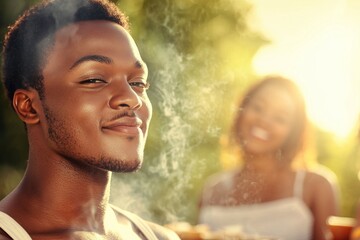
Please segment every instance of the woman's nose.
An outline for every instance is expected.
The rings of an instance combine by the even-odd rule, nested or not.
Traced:
[[[260,118],[258,119],[260,119],[260,123],[265,126],[271,125],[272,121],[272,117],[271,114],[270,114],[267,112],[263,112]]]

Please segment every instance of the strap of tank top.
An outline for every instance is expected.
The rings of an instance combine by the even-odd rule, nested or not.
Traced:
[[[142,233],[146,238],[148,240],[158,240],[158,239],[155,234],[152,230],[146,223],[144,220],[143,220],[138,216],[132,213],[121,209],[117,207],[112,205],[112,208],[130,220]]]
[[[0,212],[0,229],[1,229],[7,233],[12,239],[17,240],[31,240],[31,238],[27,232],[12,218],[10,216],[3,212]]]
[[[294,197],[296,197],[302,199],[303,197],[303,189],[304,181],[306,173],[304,170],[297,170],[296,173],[293,192]]]

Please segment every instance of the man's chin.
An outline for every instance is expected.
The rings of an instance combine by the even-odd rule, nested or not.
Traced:
[[[116,168],[109,169],[110,171],[115,172],[125,172],[127,173],[134,172],[138,171],[141,167],[142,165],[142,161],[138,160],[136,161],[132,161],[129,163],[123,164],[119,164],[121,165],[114,167]]]
[[[87,161],[88,165],[107,171],[116,172],[135,172],[139,170],[141,168],[142,164],[142,158],[138,157],[134,157],[130,159],[128,158],[121,158],[119,159],[107,157],[101,157],[100,159],[96,160],[89,160]]]

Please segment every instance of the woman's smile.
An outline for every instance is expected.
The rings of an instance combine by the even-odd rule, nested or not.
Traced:
[[[255,126],[251,128],[250,131],[251,136],[255,137],[256,138],[264,141],[268,141],[270,137],[270,133],[266,130],[260,127]]]

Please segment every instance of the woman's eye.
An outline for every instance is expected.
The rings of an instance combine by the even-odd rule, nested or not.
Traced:
[[[134,88],[136,88],[142,91],[146,90],[148,89],[150,85],[149,83],[139,82],[130,82],[129,85]]]
[[[284,125],[290,124],[289,123],[290,121],[291,120],[284,116],[275,116],[274,119],[277,123]]]
[[[257,103],[252,103],[254,104],[249,104],[249,107],[254,111],[258,113],[262,112],[263,108],[263,107],[262,105]]]

